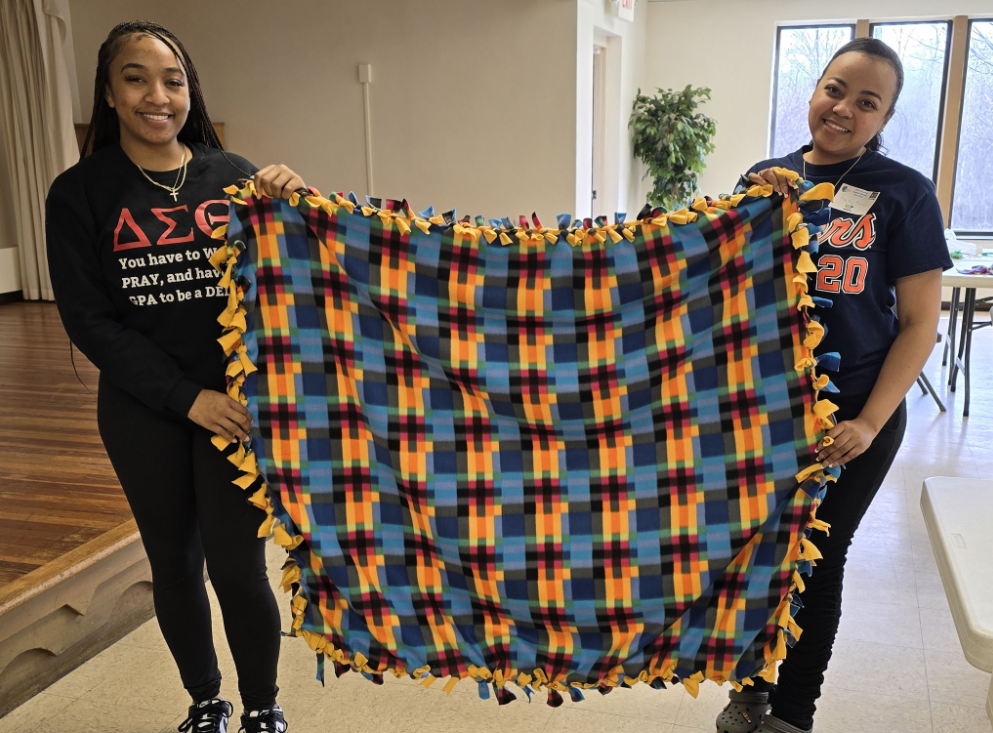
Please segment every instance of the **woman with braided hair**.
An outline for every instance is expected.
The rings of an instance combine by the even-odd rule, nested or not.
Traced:
[[[157,620],[193,702],[179,731],[225,733],[233,707],[219,696],[221,680],[211,630],[211,614],[203,577],[204,561],[221,606],[226,635],[234,658],[243,705],[242,730],[248,733],[288,729],[276,698],[276,672],[280,640],[278,610],[266,576],[264,540],[257,537],[262,516],[230,482],[241,474],[210,442],[218,434],[231,443],[247,440],[252,418],[246,408],[226,395],[218,316],[227,296],[208,260],[217,243],[209,235],[228,218],[223,188],[254,173],[255,187],[268,195],[287,198],[305,183],[282,164],[258,170],[243,158],[224,152],[208,117],[194,65],[179,40],[161,25],[129,21],[114,28],[99,50],[92,116],[83,151],[92,141],[92,154],[59,176],[49,191],[46,215],[50,271],[60,313],[70,339],[99,368],[98,421],[101,437],[133,511],[151,566]]]

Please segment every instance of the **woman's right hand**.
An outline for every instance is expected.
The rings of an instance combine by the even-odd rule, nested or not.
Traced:
[[[748,179],[753,183],[760,185],[772,185],[774,191],[781,194],[785,197],[790,196],[790,191],[796,187],[795,183],[791,183],[787,178],[773,168],[768,168],[755,173],[748,174]]]
[[[245,407],[225,394],[214,390],[203,389],[196,398],[187,416],[191,420],[211,432],[222,437],[232,443],[247,440],[252,422],[251,414]]]
[[[307,187],[302,178],[286,166],[279,163],[279,165],[269,165],[256,172],[254,179],[257,191],[274,198],[289,199],[293,192]]]

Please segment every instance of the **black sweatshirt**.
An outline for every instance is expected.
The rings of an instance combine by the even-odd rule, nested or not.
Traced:
[[[220,275],[208,262],[210,254],[222,243],[209,235],[228,220],[227,198],[222,189],[257,169],[241,157],[227,153],[230,163],[220,151],[197,144],[188,145],[193,152],[185,182],[174,202],[171,193],[150,183],[117,143],[100,150],[61,174],[51,186],[46,205],[47,244],[50,274],[61,318],[69,337],[107,379],[153,409],[185,417],[202,388],[224,390],[224,354],[217,341],[222,332],[216,318],[225,309],[227,293],[216,286]],[[146,172],[155,180],[172,187],[180,171]]]

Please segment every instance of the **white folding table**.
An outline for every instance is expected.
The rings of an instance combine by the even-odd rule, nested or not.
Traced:
[[[976,290],[993,289],[993,275],[958,273],[958,268],[964,269],[977,265],[981,265],[993,268],[993,260],[965,259],[954,261],[955,267],[942,274],[942,285],[952,288],[947,342],[944,350],[943,365],[948,364],[950,357],[949,386],[951,391],[955,392],[958,373],[962,373],[965,386],[963,416],[969,416],[970,390],[970,362],[973,331],[989,325],[989,321],[975,322],[975,315],[977,300]],[[962,308],[962,326],[957,350],[956,341],[958,322],[958,313],[960,304]]]
[[[922,510],[942,581],[965,657],[974,667],[993,673],[993,541],[989,526],[993,511],[993,480],[934,477],[925,480],[921,500]],[[993,680],[985,705],[987,714],[993,725]]]

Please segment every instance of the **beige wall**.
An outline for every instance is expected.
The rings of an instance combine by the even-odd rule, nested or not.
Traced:
[[[712,0],[706,4],[706,15],[702,14],[703,3],[686,0],[681,2],[649,3],[648,13],[647,87],[681,88],[687,84],[712,87],[713,96],[704,111],[717,120],[716,152],[708,158],[708,167],[699,180],[702,191],[710,195],[729,191],[740,173],[767,156],[776,25],[803,22],[852,22],[856,19],[891,20],[949,18],[955,15],[993,15],[993,0],[871,0],[836,0],[831,3],[798,2],[794,0]]]
[[[366,191],[362,88],[357,77],[358,63],[372,63],[371,107],[375,194],[407,198],[414,207],[458,208],[461,213],[501,216],[538,211],[544,220],[574,207],[576,184],[576,3],[588,0],[387,0],[275,3],[270,0],[242,0],[236,4],[190,0],[72,0],[73,37],[83,116],[90,118],[97,48],[112,26],[123,19],[146,18],[168,26],[183,42],[196,64],[211,117],[226,124],[227,147],[260,165],[281,161],[299,171],[308,183],[322,190]]]

